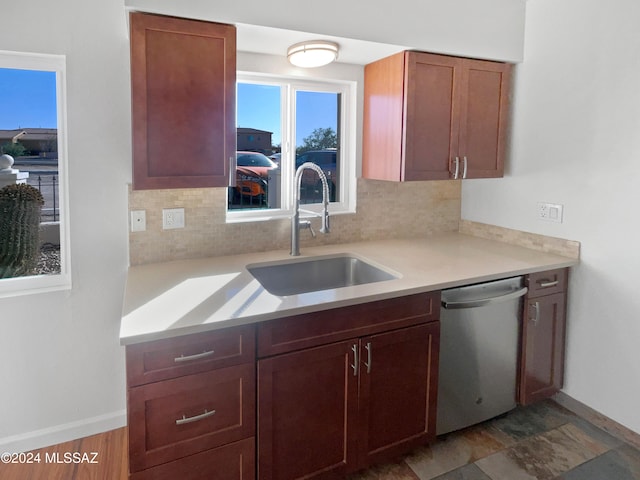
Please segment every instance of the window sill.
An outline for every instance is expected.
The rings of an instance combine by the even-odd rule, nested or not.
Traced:
[[[46,293],[64,290],[70,290],[72,286],[71,280],[71,276],[67,274],[58,274],[56,275],[45,275],[21,277],[3,279],[0,283],[0,298],[6,298],[26,295]]]
[[[288,220],[293,216],[293,211],[287,210],[274,210],[268,212],[264,210],[258,211],[261,213],[255,214],[248,210],[234,212],[230,215],[228,210],[225,221],[226,224],[263,222],[266,221],[282,220],[284,219]],[[322,208],[314,204],[314,206],[301,206],[300,219],[312,219],[321,217]],[[330,205],[329,212],[330,216],[345,215],[355,214],[355,208],[351,209],[332,209]],[[311,214],[301,210],[313,211],[316,214]]]

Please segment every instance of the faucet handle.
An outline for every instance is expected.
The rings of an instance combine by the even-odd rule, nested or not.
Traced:
[[[311,222],[312,221],[306,220],[304,221],[300,221],[299,224],[299,229],[309,229],[312,236],[313,237],[315,238],[316,236],[315,232],[312,227]]]

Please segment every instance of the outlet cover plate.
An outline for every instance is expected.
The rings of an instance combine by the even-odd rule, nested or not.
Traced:
[[[563,219],[563,204],[555,204],[543,202],[537,202],[538,219],[551,222],[562,223]]]
[[[184,208],[175,208],[171,209],[162,209],[163,229],[175,229],[184,228],[185,222]]]

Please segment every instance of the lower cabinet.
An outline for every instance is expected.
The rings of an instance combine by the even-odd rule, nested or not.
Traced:
[[[211,479],[232,480],[250,480],[255,478],[255,327],[240,327],[149,342],[127,347],[129,462],[130,480],[162,479],[199,480]]]
[[[233,480],[253,480],[280,480],[342,478],[352,472],[393,459],[435,439],[440,331],[440,292],[429,292],[277,319],[261,323],[127,346],[127,364],[130,479]],[[521,336],[518,401],[525,405],[550,397],[563,386],[567,268],[528,275]]]
[[[426,296],[406,297],[404,309],[411,309],[417,300],[423,302],[423,314],[403,318],[401,312],[391,323],[402,320],[416,325],[356,337],[260,359],[257,372],[258,390],[258,478],[262,480],[284,480],[304,478],[339,478],[375,463],[387,461],[435,438],[439,335],[438,293]],[[323,338],[321,327],[310,325],[307,334],[300,333],[307,343],[312,331],[315,338]],[[386,307],[374,301],[371,308],[372,319]]]
[[[563,385],[566,323],[567,268],[528,275],[526,280],[529,291],[525,300],[522,327],[519,396],[519,403],[525,406],[550,397],[559,391]]]

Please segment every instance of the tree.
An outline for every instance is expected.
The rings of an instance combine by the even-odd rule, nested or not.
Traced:
[[[15,143],[7,142],[0,147],[0,153],[10,155],[15,158],[25,155],[27,149],[23,145],[18,142]]]
[[[307,151],[314,150],[318,150],[330,148],[337,148],[338,145],[336,132],[330,127],[324,128],[320,127],[313,130],[311,134],[303,139],[303,145],[297,148],[296,152],[298,155]]]

